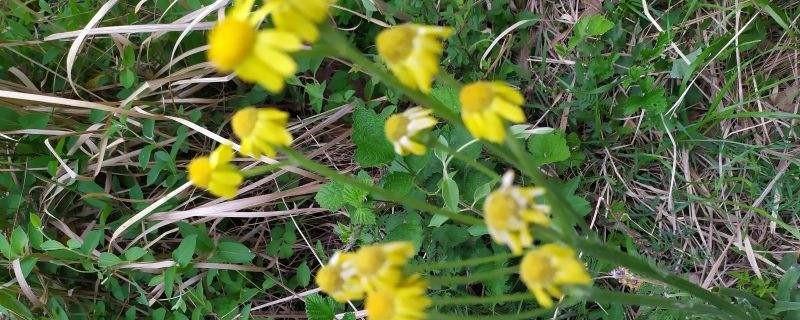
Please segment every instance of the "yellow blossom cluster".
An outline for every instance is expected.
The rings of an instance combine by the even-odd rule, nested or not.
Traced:
[[[233,132],[241,141],[240,152],[245,155],[258,158],[262,156],[275,157],[277,148],[284,147],[291,145],[292,137],[286,127],[288,119],[288,113],[272,107],[263,108],[245,107],[234,114],[231,121]],[[205,189],[216,196],[224,198],[233,198],[237,194],[244,177],[240,169],[231,163],[235,155],[234,151],[230,145],[222,144],[208,156],[197,157],[190,162],[187,168],[189,179],[194,185]]]
[[[300,50],[304,42],[311,43],[317,40],[319,32],[317,26],[328,14],[329,7],[335,0],[272,0],[253,11],[254,0],[237,0],[228,12],[226,18],[217,22],[209,34],[207,55],[210,62],[221,72],[234,72],[244,81],[256,83],[273,92],[280,92],[285,84],[285,80],[293,75],[297,70],[297,64],[290,54]],[[272,16],[273,28],[260,29],[260,25],[268,16]]]
[[[363,299],[369,320],[416,320],[425,318],[425,311],[430,304],[430,299],[426,296],[427,286],[426,282],[417,274],[408,275],[404,270],[407,263],[414,253],[414,248],[410,242],[392,242],[381,244],[365,246],[354,252],[338,252],[334,254],[328,263],[317,271],[315,280],[320,289],[338,301],[359,300]]]

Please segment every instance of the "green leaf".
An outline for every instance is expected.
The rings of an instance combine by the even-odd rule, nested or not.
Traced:
[[[131,88],[134,84],[136,80],[136,75],[131,69],[127,68],[125,68],[120,72],[119,77],[120,84],[125,88],[127,89]]]
[[[163,308],[159,308],[152,311],[151,316],[152,320],[164,320],[166,316],[167,311]]]
[[[147,168],[149,164],[150,159],[152,152],[154,149],[153,145],[147,145],[143,147],[138,156],[138,163],[140,168]]]
[[[120,258],[113,254],[108,252],[101,252],[99,258],[98,262],[99,266],[103,268],[107,268],[113,266],[114,266],[123,262]]]
[[[354,206],[359,206],[365,201],[368,191],[349,185],[334,181],[330,181],[320,188],[315,196],[315,199],[321,207],[333,211],[341,209],[346,204]]]
[[[614,23],[606,18],[602,15],[592,15],[592,16],[581,18],[581,20],[577,23],[575,28],[584,28],[578,31],[588,36],[599,36],[604,34],[612,29],[615,25]]]
[[[442,179],[440,183],[440,187],[442,192],[442,196],[446,207],[453,211],[458,211],[459,193],[459,188],[456,182],[448,175]]]
[[[181,266],[186,266],[191,260],[195,251],[197,240],[197,235],[190,235],[182,240],[177,248],[173,251],[172,256],[176,263]]]
[[[87,233],[80,248],[80,251],[86,254],[95,249],[99,245],[101,240],[102,240],[103,234],[102,230],[93,230]]]
[[[124,254],[125,258],[125,260],[130,261],[135,261],[141,258],[146,254],[147,254],[147,251],[141,247],[135,246],[126,250]]]
[[[768,0],[756,0],[755,2],[759,8],[769,14],[772,19],[787,32],[791,32],[792,31],[788,21],[790,21],[785,11],[779,6],[775,6]]]
[[[547,164],[567,160],[570,156],[570,152],[564,134],[559,132],[551,132],[553,133],[541,134],[536,134],[532,135],[528,142],[528,149],[532,154],[534,162],[538,165]]]
[[[11,247],[12,251],[15,255],[19,256],[24,254],[29,242],[28,236],[22,228],[19,226],[14,229],[11,235]]]
[[[316,293],[306,296],[305,301],[306,314],[309,320],[332,320],[335,316],[337,303],[327,297],[323,297]]]
[[[309,285],[311,278],[311,271],[306,262],[304,261],[303,261],[300,266],[297,267],[296,272],[296,276],[299,284],[303,287],[305,287]]]
[[[10,260],[14,258],[15,256],[11,248],[11,246],[6,236],[0,233],[0,252],[6,259]]]
[[[30,310],[20,301],[18,292],[17,294],[8,289],[0,289],[0,310],[4,311],[0,313],[7,313],[16,317],[20,319],[34,319],[32,314]]]
[[[362,107],[357,107],[353,114],[353,141],[356,146],[356,153],[355,158],[358,164],[364,167],[372,167],[388,163],[394,159],[395,154],[392,146],[385,137],[384,132],[385,119],[380,116],[372,110]]]
[[[251,252],[249,248],[240,243],[232,241],[227,241],[223,240],[218,244],[216,253],[214,257],[218,260],[229,263],[236,263],[243,264],[251,262],[255,255]]]
[[[310,104],[313,110],[318,113],[322,111],[324,100],[324,93],[327,83],[324,81],[320,83],[310,83],[305,85],[306,92],[309,96]]]
[[[368,205],[363,205],[357,207],[350,212],[350,217],[353,224],[360,225],[374,225],[376,221],[376,216],[372,209]]]
[[[40,248],[45,251],[49,251],[63,249],[67,249],[63,244],[55,240],[50,239],[45,241],[41,244]]]
[[[790,301],[791,293],[795,289],[800,278],[800,268],[797,264],[788,269],[778,284],[777,289],[777,293],[776,300],[781,301]]]
[[[401,196],[405,196],[412,190],[414,182],[414,177],[410,174],[403,172],[393,172],[383,177],[381,181],[381,186],[386,190],[396,195]]]
[[[408,212],[407,213],[401,214],[388,215],[385,222],[387,234],[386,237],[386,241],[410,241],[415,244],[415,248],[419,248],[421,244],[423,235],[422,218],[417,212]]]

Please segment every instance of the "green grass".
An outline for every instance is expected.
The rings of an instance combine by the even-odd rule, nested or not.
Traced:
[[[665,285],[674,276],[705,287],[759,319],[800,319],[797,254],[800,167],[798,163],[796,58],[798,3],[790,2],[649,1],[648,12],[665,32],[659,32],[639,1],[526,1],[341,0],[337,5],[352,10],[331,9],[331,19],[355,47],[368,55],[363,62],[323,57],[324,46],[296,54],[300,70],[281,94],[272,94],[234,78],[222,80],[196,48],[206,45],[206,32],[197,26],[178,43],[180,31],[91,36],[82,43],[71,70],[74,87],[67,80],[68,52],[75,39],[60,33],[83,29],[105,1],[7,1],[0,5],[0,126],[3,155],[0,175],[0,263],[7,267],[0,277],[0,313],[23,319],[259,319],[299,317],[326,319],[364,306],[340,304],[315,291],[314,273],[335,251],[391,240],[410,240],[419,252],[413,264],[434,280],[429,294],[441,301],[466,301],[437,306],[430,318],[478,318],[661,319],[704,318],[710,306],[681,290]],[[564,205],[553,220],[563,230],[579,230],[591,240],[566,239],[584,252],[596,288],[571,292],[558,309],[542,311],[518,294],[526,289],[515,274],[500,272],[517,265],[516,259],[479,258],[506,254],[508,249],[492,243],[480,221],[482,201],[512,164],[522,152],[537,174],[518,172],[517,183],[531,184],[540,171]],[[173,119],[143,116],[133,109],[184,119],[223,137],[230,137],[230,114],[247,105],[274,105],[291,113],[295,152],[279,160],[299,165],[294,168],[263,167],[235,202],[224,202],[192,186],[166,197],[186,183],[185,167],[193,157],[210,152],[218,142]],[[480,145],[460,126],[444,122],[428,135],[429,153],[420,157],[396,157],[382,133],[386,116],[425,101],[458,118],[458,84],[482,79],[505,80],[525,94],[528,123],[519,127],[523,141],[518,149]],[[373,40],[382,27],[407,22],[453,26],[457,32],[447,41],[441,64],[446,74],[438,78],[430,96],[408,94],[382,77],[376,54]],[[155,1],[121,1],[101,18],[99,28],[154,24],[159,31],[212,2],[207,0]],[[625,264],[600,253],[613,248],[648,262],[669,274],[618,270]],[[123,223],[161,198],[165,201],[111,242],[111,236]],[[238,166],[256,166],[252,159],[239,158]],[[601,249],[590,245],[595,237],[607,245]],[[476,262],[469,266],[450,264],[463,260]],[[484,296],[492,303],[473,303]],[[201,21],[217,20],[214,12]]]

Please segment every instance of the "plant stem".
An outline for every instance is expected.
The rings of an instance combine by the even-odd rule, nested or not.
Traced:
[[[248,169],[242,170],[241,172],[244,177],[247,178],[255,177],[269,173],[280,167],[285,164],[279,162],[277,163],[267,164],[261,165]]]
[[[427,203],[399,195],[340,173],[336,171],[307,158],[300,153],[292,149],[284,148],[280,150],[299,166],[322,175],[334,181],[354,186],[380,196],[392,202],[405,205],[415,209],[433,214],[437,214],[445,216],[453,220],[469,225],[480,225],[484,222],[477,218],[434,206]]]
[[[492,279],[517,272],[519,266],[514,266],[510,267],[504,268],[494,270],[494,271],[478,273],[465,276],[453,276],[433,277],[429,277],[428,280],[429,285],[434,286],[438,285],[441,286],[449,286],[473,283],[485,280]]]
[[[451,155],[455,158],[462,161],[471,167],[472,167],[489,177],[498,180],[502,177],[499,174],[482,164],[478,162],[474,159],[466,156],[461,152],[457,152],[452,148],[443,144],[437,140],[430,139],[436,141],[431,144],[432,148],[441,150],[446,152]]]
[[[533,295],[527,291],[523,293],[518,293],[503,295],[490,296],[486,297],[482,296],[468,296],[456,297],[436,296],[430,297],[434,306],[461,305],[477,305],[484,304],[489,305],[507,302],[516,302],[529,300],[533,300]]]
[[[552,310],[544,309],[538,309],[530,311],[514,314],[505,314],[485,316],[473,316],[457,314],[451,314],[429,313],[426,319],[433,320],[518,320],[535,318],[552,313]]]
[[[463,260],[447,261],[443,261],[409,266],[410,271],[422,272],[431,270],[452,269],[483,264],[487,263],[507,260],[512,257],[514,257],[514,255],[510,253],[500,253],[494,255],[474,258]]]

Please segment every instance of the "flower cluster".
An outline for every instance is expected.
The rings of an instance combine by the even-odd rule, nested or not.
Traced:
[[[318,39],[317,25],[327,16],[329,6],[334,0],[272,0],[253,12],[254,0],[238,0],[229,11],[226,18],[217,22],[210,32],[208,38],[209,47],[207,54],[209,60],[220,72],[234,72],[244,81],[256,83],[273,92],[280,92],[285,84],[285,80],[293,75],[298,66],[290,54],[301,49],[303,41],[311,43]],[[267,15],[272,15],[274,28],[258,29]]]
[[[272,107],[262,108],[247,107],[234,114],[231,121],[234,133],[241,141],[241,147],[240,152],[245,155],[253,157],[268,156],[273,157],[276,153],[276,148],[285,147],[291,145],[292,137],[286,128],[288,113],[284,112]],[[187,169],[190,181],[196,186],[204,188],[214,195],[225,198],[233,198],[237,193],[240,185],[244,179],[242,172],[234,165],[230,163],[235,154],[231,146],[222,144],[208,156],[203,156],[193,159],[189,164]]]
[[[411,320],[424,319],[425,311],[430,304],[430,299],[426,297],[427,283],[417,274],[407,275],[404,269],[407,262],[414,253],[414,247],[408,242],[393,242],[382,244],[366,246],[354,252],[336,252],[327,264],[319,269],[314,279],[321,290],[340,302],[365,299],[365,307],[370,320]]]

